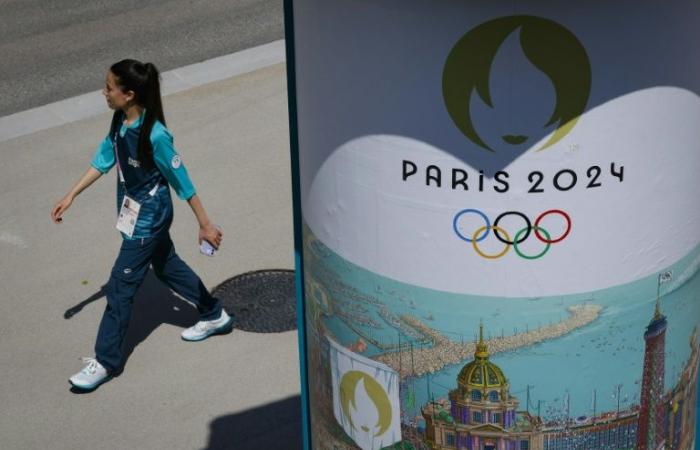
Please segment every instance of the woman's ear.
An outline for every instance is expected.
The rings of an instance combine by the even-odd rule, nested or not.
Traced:
[[[132,90],[130,90],[125,93],[125,100],[130,103],[134,101],[135,97],[135,92]]]

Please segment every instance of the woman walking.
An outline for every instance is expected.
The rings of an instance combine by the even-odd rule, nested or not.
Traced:
[[[122,345],[126,333],[134,295],[145,277],[150,264],[158,278],[183,297],[197,306],[201,317],[198,323],[182,332],[182,339],[189,341],[200,341],[214,334],[226,332],[232,329],[233,320],[205,287],[200,279],[176,254],[169,232],[173,217],[173,208],[170,190],[171,186],[180,198],[188,202],[199,224],[199,242],[208,241],[215,249],[221,245],[223,234],[210,221],[189,177],[182,160],[173,147],[173,138],[166,126],[161,102],[159,73],[153,64],[127,59],[113,64],[108,72],[103,93],[110,108],[115,110],[108,135],[99,146],[87,171],[63,199],[54,206],[51,215],[54,223],[61,223],[63,215],[78,195],[114,166],[117,165],[117,227],[123,238],[120,250],[106,287],[107,305],[99,327],[95,348],[95,358],[85,358],[86,366],[68,380],[77,389],[92,390],[107,380],[124,365]]]

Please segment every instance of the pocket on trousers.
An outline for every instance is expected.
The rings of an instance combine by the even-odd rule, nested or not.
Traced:
[[[111,272],[112,277],[128,283],[137,283],[141,281],[144,277],[148,267],[146,264],[145,268],[134,268],[127,266],[114,267]]]
[[[153,238],[143,239],[138,238],[133,240],[125,240],[123,243],[116,261],[112,269],[111,276],[120,280],[130,283],[138,283],[144,278],[149,266],[151,260],[154,247],[154,242]]]

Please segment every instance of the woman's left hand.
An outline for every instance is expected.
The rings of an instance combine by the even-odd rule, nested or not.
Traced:
[[[211,223],[203,227],[200,227],[199,234],[199,244],[201,245],[202,241],[205,240],[211,244],[217,251],[222,242],[223,236],[223,232]]]

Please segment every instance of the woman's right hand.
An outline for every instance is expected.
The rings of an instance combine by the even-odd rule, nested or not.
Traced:
[[[73,197],[71,195],[67,195],[56,204],[53,208],[51,214],[52,219],[56,224],[61,223],[62,219],[62,215],[71,205],[73,201]]]

